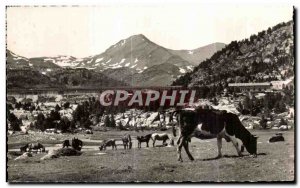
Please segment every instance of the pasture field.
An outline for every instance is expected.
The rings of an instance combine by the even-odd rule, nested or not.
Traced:
[[[42,133],[36,133],[36,135],[9,135],[7,144],[8,150],[17,148],[25,143],[37,140],[47,146],[60,143],[66,138],[70,139],[75,136],[84,140],[84,146],[95,146],[99,145],[98,139],[113,138],[120,138],[125,132],[131,134],[134,141],[132,150],[124,150],[122,146],[118,146],[118,150],[113,150],[99,151],[97,148],[88,150],[83,150],[82,156],[75,156],[63,157],[47,160],[40,160],[44,153],[33,154],[33,157],[23,160],[14,160],[15,156],[7,158],[7,178],[9,182],[137,182],[171,182],[175,181],[210,182],[224,182],[239,181],[243,182],[270,181],[294,181],[294,131],[290,130],[282,133],[287,141],[274,143],[268,143],[269,138],[277,132],[270,130],[264,131],[256,130],[251,133],[259,136],[258,143],[258,154],[257,158],[252,158],[246,151],[244,157],[238,157],[234,147],[223,139],[223,145],[222,152],[225,156],[220,159],[214,159],[217,155],[217,146],[216,139],[213,139],[204,141],[193,138],[189,148],[196,161],[190,162],[184,150],[182,150],[183,162],[177,162],[177,156],[176,147],[152,147],[152,141],[149,142],[150,147],[146,148],[144,142],[141,149],[136,148],[137,144],[135,137],[137,135],[144,135],[151,131],[140,132],[118,131],[96,132],[92,135],[85,135],[81,134],[71,135],[66,134],[62,135],[46,135]],[[162,144],[158,140],[157,145]]]

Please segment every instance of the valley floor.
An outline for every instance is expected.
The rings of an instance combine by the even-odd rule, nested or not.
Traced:
[[[233,181],[244,182],[269,181],[294,181],[294,154],[294,130],[284,132],[285,142],[268,143],[269,138],[277,132],[271,130],[265,131],[259,131],[253,130],[252,133],[259,136],[258,143],[258,154],[257,158],[252,158],[246,151],[244,157],[237,157],[235,149],[231,143],[227,143],[223,140],[223,153],[224,157],[220,159],[214,159],[217,155],[217,146],[216,139],[208,140],[204,141],[193,138],[189,148],[195,159],[192,163],[187,157],[183,149],[183,163],[177,161],[176,147],[152,147],[152,140],[148,149],[143,144],[141,149],[136,148],[137,144],[134,136],[147,134],[147,132],[140,133],[130,132],[134,140],[134,147],[130,150],[124,150],[122,146],[118,146],[118,150],[113,150],[99,151],[98,149],[90,150],[85,150],[81,156],[62,157],[49,160],[39,160],[44,154],[39,153],[25,160],[16,160],[12,157],[8,157],[7,162],[7,178],[9,182],[137,182],[179,182],[183,181],[202,182],[229,182]],[[110,137],[119,137],[126,132],[108,131],[110,132],[96,132],[92,135],[77,135],[75,136],[86,140],[90,139],[95,140],[104,138],[103,135]],[[23,135],[8,136],[8,150],[16,148],[34,138]],[[56,143],[61,143],[60,139],[71,138],[75,135],[50,135],[53,139],[50,143],[49,134],[47,137],[36,137],[40,141],[48,145]],[[97,145],[97,142],[84,142],[85,145]]]

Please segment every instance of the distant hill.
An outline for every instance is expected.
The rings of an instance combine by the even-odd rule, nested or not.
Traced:
[[[210,86],[220,84],[225,85],[231,82],[262,82],[274,80],[284,80],[294,75],[294,38],[293,29],[294,23],[291,21],[286,23],[281,23],[273,27],[266,30],[262,31],[255,35],[251,35],[249,38],[239,41],[233,41],[221,50],[217,52],[209,59],[204,61],[195,67],[193,71],[188,73],[174,81],[172,85],[199,86]]]
[[[220,50],[226,46],[226,44],[222,43],[213,43],[208,45],[192,50],[169,50],[170,52],[179,56],[185,60],[186,60],[190,62],[195,66],[199,65],[201,62],[205,60],[210,58],[214,53]]]
[[[22,89],[26,88],[30,89],[39,88],[62,88],[69,87],[67,88],[80,87],[97,87],[120,86],[126,86],[125,82],[118,81],[108,77],[101,73],[90,70],[83,68],[63,68],[51,62],[45,62],[43,58],[30,58],[30,59],[17,55],[7,49],[7,70],[6,81],[8,89],[14,88],[15,89],[22,88]]]

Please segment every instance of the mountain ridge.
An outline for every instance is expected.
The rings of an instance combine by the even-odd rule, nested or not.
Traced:
[[[236,82],[262,82],[276,80],[283,80],[294,75],[294,44],[293,29],[294,25],[293,20],[285,23],[281,23],[260,32],[252,35],[248,38],[238,41],[233,41],[221,50],[215,53],[211,58],[204,61],[194,68],[192,72],[187,73],[173,82],[172,85],[197,86],[210,86],[221,85],[225,86],[229,83]]]
[[[127,81],[126,84],[132,85],[144,85],[145,78],[154,77],[152,82],[147,81],[148,86],[155,85],[159,85],[159,78],[161,78],[162,70],[160,70],[159,65],[161,65],[167,69],[173,70],[175,72],[163,72],[164,84],[161,86],[169,85],[177,78],[187,72],[192,71],[198,57],[202,62],[203,56],[202,54],[200,59],[198,56],[192,57],[194,53],[188,53],[192,51],[195,52],[201,51],[201,47],[194,50],[179,50],[179,51],[168,49],[153,42],[142,34],[137,34],[121,40],[107,48],[104,52],[96,55],[83,58],[78,58],[71,56],[61,55],[63,56],[45,57],[39,57],[27,58],[24,60],[27,68],[35,68],[44,74],[63,68],[83,68],[97,72],[101,72],[108,77],[116,79],[123,82],[123,80]],[[17,68],[19,65],[8,62],[8,68]],[[211,51],[217,51],[223,45],[219,45],[220,47],[216,47]],[[151,71],[144,73],[149,67]],[[111,76],[116,74],[118,72],[118,76]],[[178,68],[174,68],[175,65]]]

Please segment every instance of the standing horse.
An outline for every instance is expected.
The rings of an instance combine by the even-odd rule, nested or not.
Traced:
[[[155,147],[155,144],[156,140],[159,140],[164,142],[162,143],[164,147],[166,145],[166,141],[171,138],[169,136],[167,133],[160,133],[162,134],[157,133],[153,133],[151,136],[151,138],[153,141],[153,147]]]
[[[99,148],[101,150],[99,151],[106,150],[107,145],[108,146],[112,146],[112,150],[113,149],[117,150],[117,147],[115,142],[117,141],[115,139],[111,139],[106,141],[105,141],[101,144]]]
[[[71,147],[70,142],[69,140],[64,140],[63,144],[63,148],[67,147],[67,149],[70,145]]]
[[[74,137],[72,140],[72,145],[73,149],[80,151],[81,151],[83,144],[83,142],[77,138]]]
[[[37,153],[40,149],[40,152],[45,152],[45,147],[40,143],[32,143],[28,144],[28,149],[29,147],[28,152],[31,152],[33,150],[37,150]]]
[[[147,134],[149,135],[141,136],[137,136],[138,144],[138,148],[141,148],[141,144],[142,142],[146,142],[148,148],[149,146],[149,141],[151,137],[152,134]]]
[[[124,149],[131,149],[132,148],[132,144],[131,137],[129,134],[125,134],[122,138],[123,143],[124,147]]]

